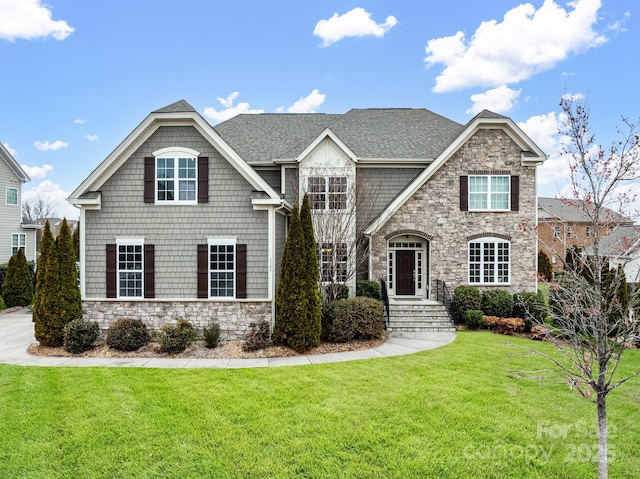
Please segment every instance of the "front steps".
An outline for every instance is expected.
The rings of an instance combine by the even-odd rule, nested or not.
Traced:
[[[431,301],[422,299],[394,299],[389,300],[389,322],[388,331],[397,332],[414,332],[418,333],[433,332],[455,332],[455,328],[448,314],[444,305],[435,301]]]

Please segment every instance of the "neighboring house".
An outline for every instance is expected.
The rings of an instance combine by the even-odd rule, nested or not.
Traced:
[[[44,218],[38,221],[37,224],[41,225],[41,229],[37,233],[37,247],[39,251],[43,233],[44,224],[48,221],[50,226],[51,232],[54,238],[58,236],[63,219],[64,218],[51,217],[47,218]],[[77,221],[67,219],[67,223],[69,227],[71,235],[73,234],[77,226]]]
[[[536,167],[547,157],[510,119],[484,110],[464,126],[424,109],[356,109],[343,114],[274,114],[240,115],[213,127],[184,100],[150,113],[71,195],[68,201],[81,208],[81,286],[85,315],[106,325],[122,316],[139,317],[155,326],[177,317],[186,317],[201,326],[209,320],[218,320],[228,338],[242,337],[251,321],[274,318],[274,301],[290,209],[308,191],[316,225],[338,224],[345,233],[337,240],[328,229],[316,228],[322,280],[345,281],[353,292],[356,278],[384,279],[391,301],[423,306],[437,299],[436,286],[446,283],[451,293],[457,285],[473,285],[484,289],[501,288],[510,292],[535,290],[537,250],[536,225]],[[357,263],[351,252],[359,250],[367,259]]]
[[[4,146],[0,142],[0,193],[2,197],[0,201],[0,264],[8,263],[10,257],[22,248],[28,261],[36,261],[36,232],[41,226],[22,221],[21,208],[22,184],[31,180]]]
[[[538,233],[540,241],[540,249],[548,255],[555,271],[563,269],[568,248],[575,246],[585,250],[592,246],[596,234],[602,239],[618,226],[628,226],[633,224],[632,220],[606,208],[601,211],[599,228],[596,232],[594,222],[589,215],[589,209],[582,200],[559,198],[551,198],[539,197],[538,202]]]
[[[602,238],[599,242],[599,254],[607,259],[609,268],[622,266],[628,283],[640,283],[640,225],[623,225],[615,228],[607,235]],[[593,255],[593,246],[586,250],[587,255]]]

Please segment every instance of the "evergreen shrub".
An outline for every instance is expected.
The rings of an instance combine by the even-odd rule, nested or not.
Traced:
[[[485,324],[483,317],[483,311],[479,310],[465,310],[463,317],[464,323],[468,329],[478,329],[484,326]]]
[[[485,315],[501,317],[505,318],[513,316],[514,300],[513,295],[504,290],[499,289],[495,289],[484,292],[482,296],[482,303],[481,308]]]
[[[456,324],[464,323],[464,315],[467,310],[480,310],[482,307],[482,295],[477,287],[473,286],[462,285],[455,288],[452,300],[453,319]]]
[[[356,283],[356,297],[367,297],[379,300],[381,300],[381,290],[380,285],[378,282],[370,280],[361,280]]]
[[[173,324],[166,324],[161,328],[160,339],[160,344],[157,351],[170,354],[177,354],[183,351],[195,341],[196,337],[196,332],[191,322],[185,319],[178,319],[175,325]]]
[[[362,297],[340,299],[332,306],[325,309],[325,323],[327,327],[327,339],[332,342],[340,343],[355,340],[377,339],[384,335],[385,327],[385,322],[382,303],[372,298]]]
[[[78,354],[93,348],[96,341],[99,335],[99,327],[97,322],[91,322],[81,318],[77,318],[67,323],[63,329],[63,346],[66,351],[74,354]]]
[[[140,319],[126,318],[121,318],[116,321],[108,328],[107,335],[107,343],[110,348],[122,351],[134,351],[149,343],[150,339],[150,334],[146,325]]]
[[[6,278],[1,287],[0,292],[7,307],[22,306],[27,306],[32,303],[34,294],[31,273],[22,248],[10,258],[7,268]]]
[[[541,292],[522,292],[514,294],[514,301],[513,316],[523,319],[525,326],[525,332],[529,332],[534,325],[538,324],[542,324],[547,320],[548,314],[548,308],[545,301],[544,296]]]

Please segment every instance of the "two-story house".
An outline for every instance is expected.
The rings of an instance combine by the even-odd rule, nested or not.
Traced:
[[[240,337],[252,320],[273,319],[275,294],[290,209],[306,191],[309,195],[314,217],[322,281],[342,281],[353,289],[356,279],[384,280],[392,302],[432,303],[436,298],[436,284],[446,283],[450,290],[461,284],[511,291],[535,290],[537,253],[536,222],[536,167],[547,157],[510,119],[484,110],[464,126],[425,109],[356,109],[343,114],[274,114],[240,115],[214,127],[183,100],[149,114],[70,196],[69,201],[81,209],[81,286],[85,315],[106,325],[122,316],[139,317],[155,326],[182,316],[200,325],[210,319],[218,320],[229,338]]]
[[[36,261],[37,257],[36,242],[36,231],[40,226],[23,223],[21,210],[22,184],[31,180],[5,147],[0,142],[0,193],[3,197],[0,201],[0,264],[5,264],[19,249],[23,250],[28,261]]]

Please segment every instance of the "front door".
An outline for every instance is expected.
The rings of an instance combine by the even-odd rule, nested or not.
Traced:
[[[397,278],[396,285],[396,295],[415,295],[415,250],[396,250],[396,274]]]

